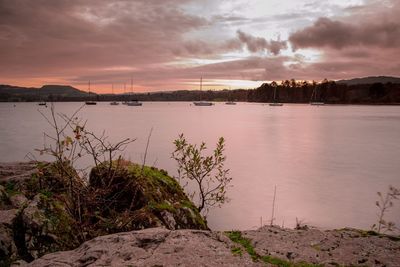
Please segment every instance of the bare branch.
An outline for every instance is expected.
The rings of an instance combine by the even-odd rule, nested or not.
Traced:
[[[152,127],[149,133],[147,140],[145,151],[143,162],[141,169],[141,174],[143,174],[144,167],[146,162],[147,154],[150,141],[151,136],[153,131],[153,127]]]

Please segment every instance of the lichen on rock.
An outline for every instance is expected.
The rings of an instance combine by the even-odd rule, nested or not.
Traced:
[[[231,253],[231,248],[234,244],[227,239],[221,240],[217,233],[199,230],[179,230],[171,231],[164,228],[152,228],[149,229],[127,232],[98,237],[83,244],[77,249],[70,251],[66,251],[49,254],[29,264],[28,266],[101,266],[216,266],[265,266],[261,263],[253,262],[248,255],[236,256]]]

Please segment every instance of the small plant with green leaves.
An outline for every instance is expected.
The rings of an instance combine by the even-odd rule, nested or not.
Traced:
[[[269,264],[273,264],[274,266],[283,267],[323,267],[323,265],[317,264],[313,264],[305,262],[292,262],[282,259],[269,255],[262,256],[257,253],[251,242],[251,239],[243,237],[241,231],[230,231],[226,232],[227,236],[235,243],[240,244],[246,251],[252,259],[255,262],[259,261],[263,262],[269,266]],[[241,250],[240,247],[235,247],[231,249],[232,255],[238,255],[239,250],[241,254]]]
[[[227,232],[227,235],[231,240],[232,241],[244,247],[244,248],[251,257],[253,261],[257,261],[260,257],[256,252],[254,248],[251,243],[251,240],[247,238],[243,237],[240,231],[229,231],[231,232]]]
[[[389,188],[385,196],[380,192],[376,192],[380,199],[375,202],[375,203],[379,210],[377,223],[372,225],[372,230],[377,231],[378,234],[382,231],[387,232],[392,232],[397,229],[394,222],[386,221],[384,218],[385,214],[392,208],[394,204],[393,203],[394,200],[398,200],[400,196],[400,190],[392,186],[389,186]]]
[[[240,247],[236,247],[236,246],[232,248],[231,249],[232,254],[236,256],[240,256],[240,258],[243,254],[242,253],[242,249]]]
[[[205,143],[203,141],[199,146],[188,143],[183,134],[181,134],[174,142],[175,150],[172,154],[172,158],[175,159],[178,165],[178,180],[185,180],[186,184],[189,182],[195,182],[198,190],[191,194],[192,201],[197,203],[197,209],[205,215],[211,207],[220,206],[229,200],[227,196],[227,187],[229,186],[232,179],[229,175],[229,169],[226,169],[224,165],[226,158],[224,154],[225,145],[225,141],[223,137],[220,137],[218,141],[215,149],[211,155],[207,156],[203,155],[203,154],[207,148]]]

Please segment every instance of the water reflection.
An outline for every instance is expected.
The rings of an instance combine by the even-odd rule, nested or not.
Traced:
[[[293,227],[296,217],[306,222],[323,228],[342,227],[346,226],[368,228],[375,222],[375,207],[376,191],[386,191],[388,184],[400,187],[399,171],[400,145],[398,138],[400,134],[400,107],[388,106],[330,106],[318,107],[306,105],[286,105],[278,109],[267,105],[239,103],[235,106],[217,104],[211,107],[196,107],[186,103],[144,103],[143,107],[112,106],[107,103],[99,103],[95,106],[84,107],[80,115],[88,121],[88,127],[97,132],[105,130],[113,141],[129,137],[138,138],[124,153],[125,157],[134,161],[142,161],[147,136],[151,128],[154,127],[146,163],[168,170],[173,175],[176,167],[170,155],[174,147],[172,141],[182,132],[192,142],[206,141],[210,149],[214,147],[218,137],[224,136],[226,140],[227,166],[235,180],[229,194],[232,201],[222,208],[211,211],[208,218],[211,227],[215,229],[247,229],[259,226],[261,215],[264,222],[270,218],[273,190],[277,185],[276,213],[276,223]],[[43,144],[43,131],[51,130],[36,110],[38,106],[32,103],[20,103],[14,108],[11,103],[0,103],[0,161],[15,161],[23,159],[26,153]],[[56,103],[57,111],[70,114],[79,107],[81,103]],[[393,220],[399,222],[400,204],[391,212]]]

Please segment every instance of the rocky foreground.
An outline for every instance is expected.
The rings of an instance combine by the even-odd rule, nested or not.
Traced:
[[[232,254],[230,247],[233,245],[225,235],[208,231],[192,230],[178,230],[172,231],[160,228],[151,228],[143,230],[121,233],[99,237],[85,243],[75,250],[49,254],[31,263],[27,266],[137,266],[263,266],[258,263],[252,262],[250,256],[245,254],[241,257],[237,257]]]
[[[65,195],[65,185],[52,171],[52,165],[39,166],[33,163],[9,163],[0,165],[0,266],[190,266],[265,266],[304,267],[327,266],[400,266],[400,238],[354,229],[345,229],[325,231],[306,227],[299,229],[287,229],[266,226],[254,231],[211,232],[207,230],[207,226],[176,182],[164,172],[156,169],[146,169],[146,173],[138,175],[136,165],[127,162],[123,172],[115,172],[111,180],[104,178],[102,167],[94,169],[82,195],[86,203],[81,205],[80,222],[68,209],[69,200]],[[100,205],[97,198],[107,204],[107,209]],[[95,195],[96,202],[91,202]]]
[[[366,232],[349,229],[326,231],[321,231],[316,229],[294,230],[275,227],[264,227],[255,231],[245,231],[241,233],[242,240],[249,240],[254,252],[250,248],[234,242],[229,239],[229,233],[194,230],[169,230],[162,228],[153,228],[98,237],[83,244],[78,248],[74,250],[48,254],[25,266],[187,266],[315,266],[400,266],[400,241],[392,237],[372,235]]]
[[[342,229],[323,231],[311,228],[299,229],[284,229],[277,227],[264,227],[254,231],[247,231],[243,232],[243,237],[251,240],[256,252],[260,255],[268,255],[288,261],[293,262],[304,262],[329,266],[400,266],[400,238],[391,236],[381,235],[371,231],[366,231],[354,229]]]

